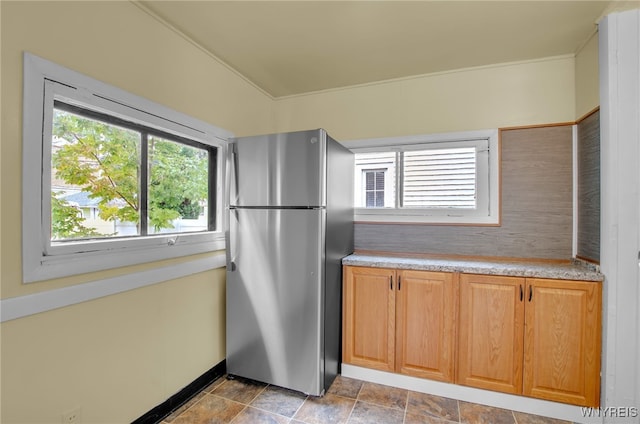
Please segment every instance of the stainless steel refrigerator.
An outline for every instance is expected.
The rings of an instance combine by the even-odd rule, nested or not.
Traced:
[[[227,222],[226,361],[228,374],[257,380],[320,397],[338,374],[340,359],[341,309],[341,258],[353,252],[353,154],[320,129],[316,130],[231,139],[227,152],[227,170],[228,216]]]

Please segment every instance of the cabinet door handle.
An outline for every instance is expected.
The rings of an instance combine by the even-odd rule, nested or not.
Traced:
[[[389,277],[390,285],[390,290],[393,290],[393,276],[391,276]]]
[[[531,302],[532,300],[533,293],[532,288],[532,286],[529,286],[529,296],[528,301]]]
[[[519,287],[520,289],[520,300],[522,303],[524,295],[523,291],[523,287],[521,283]]]
[[[398,279],[398,291],[402,290],[401,289],[401,276],[399,276]]]

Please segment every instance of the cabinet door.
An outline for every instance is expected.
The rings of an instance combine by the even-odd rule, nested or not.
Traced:
[[[396,371],[403,374],[447,382],[453,382],[456,310],[455,303],[456,287],[453,274],[440,272],[412,271],[398,271],[398,289],[396,303]]]
[[[343,362],[355,365],[387,371],[394,371],[394,358],[395,342],[394,338],[395,318],[395,271],[386,269],[346,266],[344,272],[343,311],[344,315],[343,344]]]
[[[600,319],[601,297],[601,287],[599,283],[561,280],[528,279],[525,325],[524,383],[523,388],[524,395],[550,400],[588,406],[598,406],[599,402],[600,343],[601,327]]]
[[[509,393],[522,393],[523,334],[524,304],[523,298],[525,282],[524,278],[462,274],[460,278],[460,318],[458,371],[457,382],[464,385]]]

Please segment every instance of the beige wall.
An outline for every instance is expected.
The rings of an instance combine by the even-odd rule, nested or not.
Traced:
[[[306,128],[323,127],[334,137],[341,140],[433,133],[573,121],[575,117],[574,57],[558,57],[529,62],[485,67],[424,76],[407,79],[281,99],[276,102],[276,112],[279,132]]]
[[[171,396],[224,358],[224,271],[219,269],[7,322],[1,324],[1,423],[60,423],[62,413],[78,406],[82,407],[83,422],[129,422]],[[21,196],[22,52],[27,51],[240,135],[271,132],[275,129],[272,100],[217,62],[211,57],[156,21],[130,2],[1,2],[1,10],[2,97],[1,148],[1,297],[4,299],[156,267],[159,263],[46,282],[21,285]],[[185,262],[176,259],[161,264]]]
[[[224,268],[112,296],[106,297],[3,323],[2,328],[2,423],[59,423],[62,413],[78,407],[82,407],[82,423],[121,423],[130,422],[168,398],[224,358]]]
[[[576,119],[579,119],[599,106],[599,74],[598,51],[598,34],[594,33],[587,43],[583,46],[576,56],[576,74],[575,78],[576,92]]]

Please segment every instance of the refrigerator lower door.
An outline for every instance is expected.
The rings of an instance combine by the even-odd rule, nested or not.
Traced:
[[[231,374],[249,378],[317,396],[323,394],[324,365],[323,306],[324,298],[323,277],[325,210],[281,209],[231,209],[229,216],[229,242],[227,272],[227,372]]]

